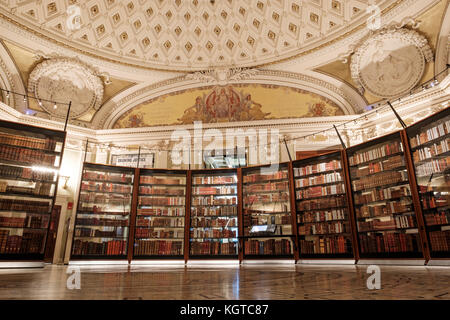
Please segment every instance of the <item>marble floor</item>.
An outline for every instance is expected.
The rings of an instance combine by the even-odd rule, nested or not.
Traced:
[[[208,299],[225,300],[244,299],[269,299],[280,300],[303,299],[424,299],[450,299],[450,267],[403,267],[381,266],[381,290],[368,290],[367,285],[367,266],[355,266],[265,265],[220,267],[207,266],[197,267],[153,266],[80,266],[80,289],[68,290],[67,285],[67,266],[48,265],[41,269],[0,269],[0,299],[113,299],[117,300],[174,299],[199,300]]]

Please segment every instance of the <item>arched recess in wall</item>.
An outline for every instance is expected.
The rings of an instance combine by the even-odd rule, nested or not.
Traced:
[[[20,73],[15,63],[11,57],[8,51],[0,39],[0,87],[7,90],[20,93],[25,95],[26,91]],[[10,106],[23,113],[27,110],[27,102],[24,102],[20,96],[11,94],[8,99],[4,91],[0,96],[2,97],[2,101]]]
[[[365,100],[352,88],[346,84],[336,79],[329,77],[323,79],[324,76],[316,77],[309,75],[296,73],[267,70],[257,70],[254,74],[244,79],[235,80],[228,81],[225,85],[237,86],[248,85],[277,86],[299,90],[320,96],[339,107],[345,115],[360,113],[366,104]],[[92,127],[99,129],[111,129],[120,117],[134,108],[153,99],[166,95],[173,94],[185,90],[201,88],[213,86],[224,86],[222,82],[209,79],[202,79],[200,74],[198,78],[186,77],[184,76],[153,84],[141,84],[127,90],[119,94],[106,103],[97,113],[92,122]],[[188,101],[187,106],[193,102],[195,101]]]

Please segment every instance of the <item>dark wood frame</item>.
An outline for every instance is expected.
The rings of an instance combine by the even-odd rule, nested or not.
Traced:
[[[53,182],[55,186],[51,202],[50,210],[48,214],[51,217],[56,200],[60,174],[59,174],[64,154],[66,138],[67,134],[66,131],[62,131],[14,122],[4,120],[0,120],[0,127],[21,131],[44,135],[48,137],[53,137],[58,138],[58,142],[62,143],[61,152],[54,152],[56,156],[59,156],[59,165],[53,168],[58,171],[56,177],[56,181]],[[35,254],[0,254],[0,262],[14,262],[18,261],[23,262],[43,262],[47,245],[47,243],[50,225],[50,220],[49,222],[44,239],[43,248],[43,253]],[[24,147],[16,146],[18,148],[22,148]],[[50,153],[52,151],[46,150]]]

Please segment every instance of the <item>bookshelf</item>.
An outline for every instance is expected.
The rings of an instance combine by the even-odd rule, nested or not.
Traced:
[[[359,252],[361,258],[395,259],[400,258],[423,258],[422,247],[417,216],[412,196],[404,144],[401,137],[401,132],[397,132],[347,149],[349,172],[353,197]]]
[[[187,175],[186,171],[176,170],[140,169],[138,199],[134,238],[134,259],[143,259],[168,258],[183,259],[184,253],[185,219],[186,215],[186,187]]]
[[[135,169],[131,168],[84,163],[83,168],[73,238],[71,256],[72,260],[97,259],[127,259],[131,209],[133,193],[133,186]]]
[[[63,154],[65,139],[65,132],[31,126],[0,120],[0,261],[43,261],[51,214],[55,200],[59,177],[59,170]]]
[[[352,230],[346,192],[344,167],[342,159],[342,153],[338,151],[315,157],[293,162],[298,233],[300,255],[302,259],[316,258],[320,259],[339,258],[353,258]]]
[[[413,125],[406,130],[410,145],[421,207],[429,245],[431,259],[435,259],[450,258],[450,153],[450,108],[446,108],[440,112]]]
[[[243,220],[244,259],[294,258],[294,253],[295,225],[292,218],[289,177],[289,165],[285,163],[277,165],[275,169],[268,166],[242,168]],[[264,229],[267,225],[268,229],[272,228],[272,232],[266,232]],[[259,232],[251,232],[259,229],[264,228]]]
[[[218,170],[192,171],[191,189],[189,237],[190,243],[189,258],[193,259],[204,258],[211,259],[209,258],[231,259],[238,258],[238,192],[237,169],[222,169]]]

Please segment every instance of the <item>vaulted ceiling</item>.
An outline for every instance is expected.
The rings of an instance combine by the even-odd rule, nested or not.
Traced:
[[[365,23],[366,10],[369,0],[216,0],[101,0],[81,1],[77,0],[17,1],[8,1],[2,0],[0,6],[6,14],[11,14],[17,22],[34,29],[64,44],[118,61],[150,67],[175,70],[203,69],[218,66],[252,66],[276,61],[293,56],[337,37],[343,29]],[[67,24],[67,20],[76,16],[77,10],[71,10],[70,5],[79,5],[81,20],[79,29],[72,28]],[[394,1],[378,1],[380,5]]]

